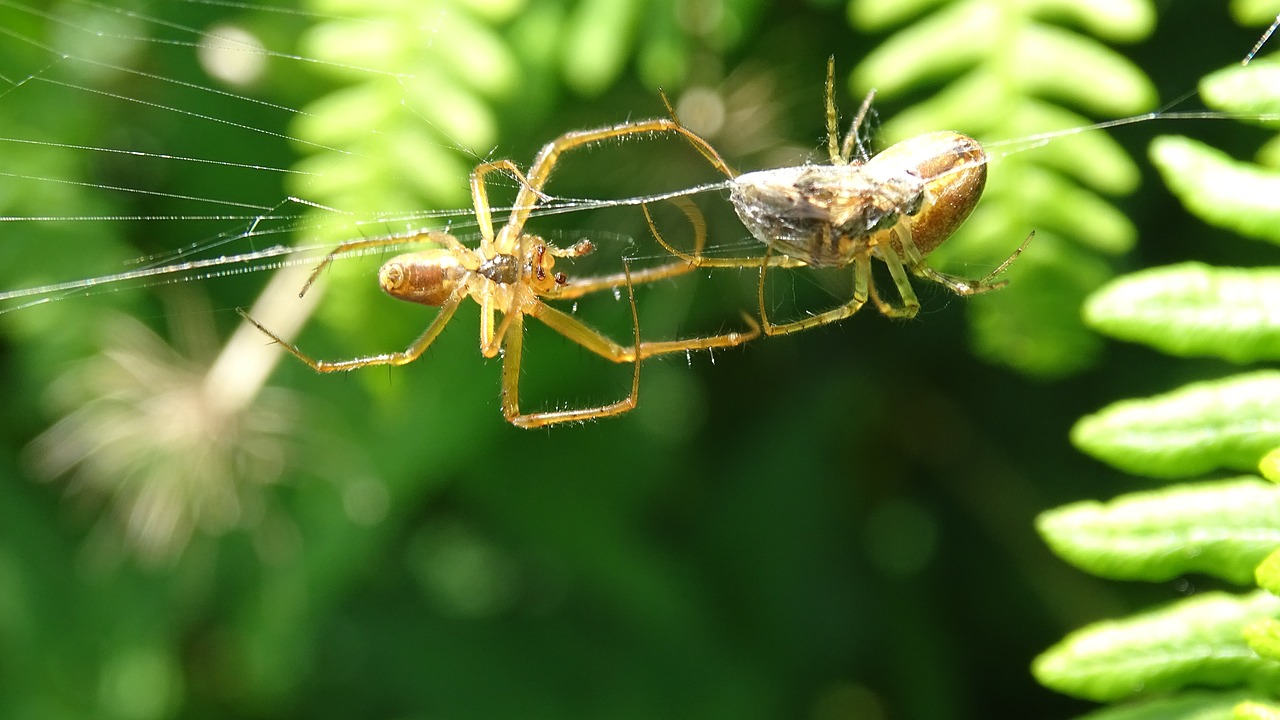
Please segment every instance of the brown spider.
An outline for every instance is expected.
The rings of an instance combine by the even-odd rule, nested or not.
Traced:
[[[377,365],[402,365],[416,360],[438,336],[465,298],[471,297],[481,306],[480,349],[485,358],[503,354],[501,406],[506,419],[519,427],[530,428],[618,415],[636,407],[641,359],[659,354],[737,346],[759,335],[759,326],[747,315],[748,330],[712,336],[659,342],[641,342],[633,285],[690,272],[696,266],[682,261],[632,272],[625,263],[623,273],[570,280],[553,269],[555,258],[578,258],[595,249],[588,240],[562,249],[523,229],[532,212],[546,196],[542,191],[559,156],[569,150],[628,135],[679,133],[724,173],[733,175],[712,147],[673,119],[659,118],[592,130],[570,132],[543,146],[526,176],[509,160],[482,163],[472,171],[470,185],[481,238],[478,247],[472,250],[446,231],[424,231],[405,236],[355,240],[338,245],[319,265],[301,290],[303,294],[334,257],[352,251],[410,243],[429,243],[440,247],[399,255],[381,266],[378,284],[393,297],[441,308],[427,329],[404,350],[341,361],[315,360],[241,311],[242,316],[308,366],[323,374]],[[595,354],[618,363],[633,363],[635,368],[629,397],[613,403],[585,408],[526,413],[520,410],[518,398],[524,319],[530,316]],[[633,343],[621,345],[570,315],[547,304],[546,300],[572,299],[603,290],[614,290],[627,287],[634,331]],[[521,185],[506,225],[495,233],[484,177],[495,170],[510,173]],[[694,219],[696,253],[700,251],[705,238],[705,228]]]
[[[927,266],[925,257],[955,232],[976,205],[985,186],[987,156],[977,141],[956,132],[935,132],[899,142],[871,158],[852,156],[859,129],[875,93],[868,94],[843,141],[839,142],[834,93],[834,57],[828,63],[826,85],[826,118],[830,164],[780,168],[734,175],[723,162],[712,162],[730,178],[730,198],[739,217],[754,237],[768,247],[763,257],[713,258],[676,249],[661,237],[646,206],[642,206],[657,242],[694,267],[760,267],[759,306],[762,328],[767,335],[785,334],[841,320],[857,312],[870,297],[887,316],[912,318],[921,307],[906,272],[940,283],[958,295],[969,296],[1004,286],[994,280],[1022,251],[1031,237],[997,268],[979,281],[944,274]],[[854,285],[852,298],[838,307],[781,325],[770,322],[765,305],[765,277],[768,267],[853,267]],[[871,278],[872,257],[885,262],[903,304],[899,308],[882,299]]]

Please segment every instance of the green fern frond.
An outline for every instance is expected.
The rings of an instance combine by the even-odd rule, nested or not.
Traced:
[[[580,95],[597,96],[616,83],[629,62],[636,62],[641,82],[648,88],[680,86],[684,83],[691,67],[691,32],[713,47],[724,49],[737,43],[746,29],[754,26],[765,5],[761,0],[732,0],[715,4],[685,3],[674,0],[581,0],[568,6],[561,31],[549,33],[545,39],[552,42],[566,84]]]
[[[875,87],[881,101],[945,83],[932,97],[898,112],[882,128],[887,142],[938,129],[954,129],[987,141],[1088,125],[1091,121],[1080,112],[1109,116],[1134,114],[1155,105],[1156,91],[1140,69],[1098,41],[1129,42],[1148,36],[1154,24],[1154,9],[1147,0],[1101,3],[1080,0],[917,2],[907,4],[870,0],[853,0],[849,11],[853,24],[868,31],[883,31],[932,10],[926,17],[901,30],[870,54],[853,72],[853,83],[864,91]],[[1086,295],[1112,274],[1104,258],[1130,250],[1137,234],[1127,218],[1102,196],[1131,192],[1138,180],[1137,166],[1115,142],[1101,133],[1082,133],[1029,152],[1007,154],[995,144],[985,196],[965,226],[935,255],[939,264],[954,269],[998,261],[1032,229],[1038,231],[1034,244],[1010,270],[1010,286],[997,297],[976,299],[971,314],[975,344],[984,356],[1034,374],[1061,375],[1088,365],[1100,344],[1080,323],[1075,312]]]
[[[1188,478],[1220,468],[1254,469],[1263,456],[1280,442],[1280,371],[1264,370],[1219,380],[1195,383],[1153,398],[1119,402],[1080,420],[1072,430],[1072,441],[1082,450],[1127,472],[1160,478]]]
[[[1280,483],[1280,446],[1266,454],[1259,464],[1259,472],[1261,476],[1275,483]]]
[[[1230,10],[1236,22],[1244,26],[1265,26],[1280,14],[1280,0],[1233,0],[1230,4]]]
[[[1097,330],[1117,338],[1147,344],[1171,355],[1219,357],[1241,363],[1262,360],[1280,360],[1280,268],[1245,269],[1219,268],[1192,262],[1133,273],[1110,283],[1091,297],[1084,308],[1086,322]],[[1260,214],[1241,215],[1241,221],[1258,218]]]
[[[1113,701],[1160,694],[1189,687],[1235,687],[1246,685],[1260,692],[1280,693],[1280,663],[1257,656],[1245,641],[1243,631],[1251,622],[1280,615],[1280,598],[1260,590],[1240,597],[1213,591],[1119,621],[1100,622],[1072,633],[1034,661],[1033,672],[1041,683],[1060,692],[1097,701]]]
[[[1254,702],[1244,702],[1233,708],[1232,720],[1280,720],[1280,707]]]
[[[1197,686],[1248,687],[1248,696],[1172,695],[1162,717],[1273,718],[1280,691],[1280,515],[1280,487],[1255,477],[1178,486],[1121,497],[1107,503],[1085,502],[1043,513],[1037,526],[1055,553],[1089,572],[1106,577],[1158,582],[1187,573],[1201,573],[1270,590],[1237,597],[1217,593],[1181,601],[1164,609],[1095,625],[1070,635],[1035,661],[1038,680],[1060,691],[1101,701],[1114,701]],[[1258,470],[1269,479],[1280,478],[1280,371],[1261,371],[1189,385],[1157,397],[1116,403],[1078,422],[1071,435],[1078,448],[1124,471],[1160,478],[1186,478],[1225,468]],[[1239,362],[1280,359],[1280,268],[1215,268],[1197,262],[1137,272],[1112,282],[1091,297],[1084,310],[1087,324],[1104,333],[1179,356],[1211,356]],[[1217,149],[1184,137],[1159,137],[1149,150],[1166,183],[1188,209],[1206,221],[1245,236],[1275,242],[1280,239],[1280,174],[1262,165],[1237,161]],[[1245,114],[1273,114],[1280,110],[1276,66],[1261,61],[1212,74],[1201,82],[1201,94],[1212,107]],[[1148,705],[1132,704],[1102,711],[1092,717],[1152,717]],[[1248,13],[1256,19],[1259,3],[1249,3]]]
[[[1209,223],[1232,230],[1248,237],[1280,244],[1280,170],[1275,169],[1280,158],[1280,139],[1274,140],[1259,152],[1259,163],[1239,162],[1218,150],[1182,137],[1166,136],[1156,139],[1151,148],[1151,156],[1166,183],[1189,210]],[[1207,104],[1217,109],[1247,116],[1268,116],[1274,119],[1280,115],[1280,61],[1256,61],[1247,67],[1232,67],[1207,76],[1201,83],[1200,92]]]
[[[573,9],[566,24],[562,58],[565,75],[571,87],[583,94],[594,95],[603,91],[620,75],[625,61],[631,56],[634,39],[644,4],[638,0],[585,0]]]
[[[1248,694],[1237,691],[1216,692],[1210,691],[1183,692],[1172,697],[1155,698],[1115,707],[1109,707],[1083,716],[1082,720],[1224,720],[1231,717],[1236,708],[1247,705]]]
[[[1280,495],[1271,484],[1256,478],[1249,477],[1208,483],[1173,486],[1156,491],[1121,496],[1105,503],[1086,501],[1064,506],[1042,514],[1036,528],[1057,555],[1092,574],[1112,579],[1164,581],[1189,573],[1204,573],[1245,585],[1253,580],[1256,568],[1280,543]]]
[[[561,66],[566,83],[579,94],[591,96],[599,95],[618,80],[630,59],[638,59],[643,81],[652,87],[678,85],[688,72],[686,36],[677,22],[678,12],[673,1],[645,2],[638,0],[584,0],[569,8],[563,33],[558,39]]]
[[[299,140],[328,148],[309,153],[301,168],[317,174],[322,180],[292,188],[301,197],[348,212],[360,213],[459,204],[466,200],[465,178],[472,163],[461,158],[455,147],[487,149],[497,140],[497,119],[484,98],[508,93],[518,81],[518,62],[503,40],[480,18],[461,5],[445,8],[409,2],[364,4],[335,0],[316,0],[311,9],[328,19],[314,26],[302,41],[302,54],[323,61],[318,69],[342,86],[304,109],[292,131]],[[433,34],[431,52],[422,52],[423,33]]]

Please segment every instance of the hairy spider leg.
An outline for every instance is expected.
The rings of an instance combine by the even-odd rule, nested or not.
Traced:
[[[860,310],[867,300],[869,292],[874,295],[874,286],[871,281],[870,255],[860,254],[852,261],[853,269],[854,286],[851,298],[841,305],[811,316],[797,320],[779,324],[772,323],[768,318],[765,296],[766,278],[766,268],[770,266],[788,266],[769,262],[761,264],[758,288],[758,301],[763,332],[769,336],[782,335],[838,321],[851,316]],[[772,247],[767,247],[765,257],[766,261],[772,256]]]
[[[808,265],[801,260],[785,255],[772,255],[768,253],[760,257],[709,257],[701,254],[701,247],[696,247],[694,253],[688,253],[677,248],[668,242],[658,230],[646,203],[642,203],[641,208],[646,218],[649,228],[655,239],[664,249],[679,258],[691,268],[750,268],[767,266],[774,267],[798,267]],[[701,223],[701,212],[686,198],[672,198],[667,201],[678,206],[693,223],[695,217],[700,219],[696,221]]]
[[[996,281],[997,277],[1003,273],[1023,252],[1035,236],[1033,229],[1014,252],[983,278],[975,280],[940,272],[927,265],[926,260],[915,245],[904,243],[903,248],[906,261],[912,273],[945,286],[954,293],[961,296],[970,296],[1002,288],[1008,284],[1007,280]]]
[[[466,283],[462,283],[454,290],[446,301],[440,306],[439,311],[426,330],[403,351],[380,354],[340,361],[318,360],[301,351],[297,345],[286,341],[264,326],[241,308],[237,308],[237,312],[243,319],[252,324],[295,357],[319,373],[328,373],[353,370],[359,368],[382,365],[402,365],[410,363],[418,359],[440,334],[468,293]]]
[[[887,236],[892,242],[869,242],[867,252],[856,255],[853,261],[854,291],[850,301],[833,309],[805,318],[781,324],[772,324],[766,314],[764,271],[762,267],[759,297],[761,312],[761,324],[766,335],[782,335],[841,320],[857,312],[869,297],[885,317],[909,319],[916,316],[920,308],[918,297],[909,280],[908,273],[939,283],[959,296],[970,296],[1002,288],[1008,281],[994,281],[1021,253],[1034,236],[1033,231],[1012,255],[981,280],[972,280],[942,273],[930,267],[912,239],[909,222],[900,222],[888,231]],[[873,249],[886,266],[897,290],[901,304],[895,305],[883,298],[871,278],[871,253]],[[902,250],[902,257],[895,249],[893,240]]]
[[[558,423],[577,422],[622,414],[635,408],[638,401],[641,358],[633,351],[630,360],[634,365],[631,390],[627,397],[614,403],[592,407],[567,410],[521,413],[519,406],[519,387],[523,334],[523,313],[512,313],[512,326],[505,343],[501,387],[501,404],[504,417],[518,427],[529,429]],[[566,315],[572,325],[560,327],[546,316],[542,317],[544,323],[566,337],[599,354],[598,342],[614,344],[604,336]],[[633,286],[628,275],[626,283],[632,320],[634,342],[637,347],[641,344],[639,321]],[[540,316],[537,307],[543,311],[553,310],[538,300],[535,307],[534,317]],[[628,268],[624,262],[624,275]]]
[[[525,224],[539,197],[544,197],[543,190],[553,168],[563,154],[571,150],[614,138],[644,134],[678,133],[697,149],[713,166],[730,178],[734,177],[735,173],[708,142],[671,118],[658,118],[648,120],[636,121],[593,130],[569,132],[545,145],[536,157],[518,193],[506,226],[499,231],[496,243],[499,252],[511,252],[517,246]]]
[[[470,182],[474,212],[478,221],[482,237],[481,248],[487,255],[496,252],[493,246],[495,236],[492,220],[492,212],[489,204],[486,187],[483,179],[488,173],[501,170],[511,174],[520,184],[521,188],[528,187],[529,181],[516,164],[508,158],[481,163],[475,167],[470,176]],[[539,189],[534,192],[538,200],[547,200],[546,196]]]
[[[838,115],[834,100],[834,77],[835,57],[830,56],[828,61],[826,83],[826,121],[828,137],[828,150],[832,165],[846,165],[851,163],[854,146],[858,138],[858,132],[869,111],[875,95],[875,89],[869,91],[858,111],[842,144],[838,144],[839,140]],[[858,143],[860,161],[864,162],[869,159],[863,147]]]
[[[629,263],[624,269],[624,274],[576,278],[569,284],[558,289],[554,297],[558,299],[574,299],[598,291],[615,288],[623,282],[638,284],[685,274],[694,269],[694,265],[682,261],[634,272],[630,270]],[[756,338],[760,333],[760,325],[745,311],[742,316],[749,326],[747,332],[735,331],[712,336],[665,341],[644,341],[637,347],[641,359],[666,353],[734,347]],[[694,230],[695,237],[694,242],[695,252],[700,252],[706,241],[706,224],[700,212],[689,202],[681,206]],[[550,325],[554,322],[577,321],[558,310],[545,305],[548,315],[539,317]],[[619,362],[626,360],[627,355],[604,356]],[[610,350],[611,354],[631,351],[630,350]]]
[[[678,133],[718,170],[732,179],[734,172],[708,142],[682,125],[675,118],[655,118],[590,130],[568,132],[546,144],[535,158],[527,175],[523,175],[509,159],[480,164],[471,175],[472,196],[476,215],[482,231],[482,250],[488,238],[493,238],[492,247],[485,254],[493,253],[519,255],[517,251],[525,239],[524,226],[539,202],[548,198],[543,189],[555,165],[564,153],[614,138],[646,134]],[[496,170],[508,171],[520,181],[520,186],[507,223],[494,235],[485,175]],[[481,299],[481,341],[484,354],[491,357],[496,354],[513,321],[505,317],[500,326],[496,322],[496,308],[492,296],[487,295]],[[680,262],[644,270],[640,282],[648,282],[681,274],[693,270]],[[613,281],[606,287],[617,288],[619,278],[615,273],[590,285],[592,290],[606,288],[601,282]],[[746,341],[737,339],[743,333],[730,333],[722,337],[733,337],[732,345]],[[574,297],[574,295],[556,295],[556,297]],[[715,343],[706,347],[722,347]]]

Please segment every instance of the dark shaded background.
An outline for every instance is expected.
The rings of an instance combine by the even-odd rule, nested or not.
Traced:
[[[170,421],[200,433],[223,461],[133,443],[135,473],[117,478],[42,481],[34,438],[106,386],[120,407],[146,407],[106,379],[98,351],[122,340],[115,312],[132,315],[195,359],[164,358],[196,381],[216,344],[201,351],[200,333],[228,334],[264,279],[252,276],[60,301],[2,317],[3,442],[0,465],[0,712],[9,717],[760,717],[1065,717],[1086,707],[1037,687],[1027,669],[1032,657],[1077,625],[1190,590],[1190,586],[1118,587],[1080,575],[1048,555],[1031,526],[1037,511],[1074,499],[1110,496],[1138,485],[1074,452],[1066,436],[1075,419],[1120,397],[1149,394],[1204,372],[1211,363],[1169,362],[1144,349],[1112,347],[1096,367],[1070,378],[1037,381],[977,360],[968,352],[964,301],[922,286],[923,313],[911,322],[888,321],[869,309],[843,323],[726,352],[646,362],[639,410],[621,418],[540,432],[507,427],[498,412],[498,361],[478,357],[474,306],[467,306],[423,360],[406,368],[324,378],[288,362],[273,375],[270,420],[228,429],[176,414]],[[830,54],[848,69],[877,39],[855,35],[837,2],[761,5],[735,44],[688,50],[694,60],[715,56],[721,75],[743,67],[768,68],[778,79],[772,130],[789,146],[822,152],[822,67]],[[48,56],[12,39],[0,41],[11,89],[0,98],[0,124],[12,138],[34,123],[72,144],[130,147],[228,157],[216,133],[193,138],[191,116],[164,114],[64,86],[14,87]],[[52,222],[0,224],[0,256],[6,288],[111,272],[124,259],[204,238],[229,222]],[[500,130],[496,153],[524,165],[542,143],[562,132],[661,112],[655,93],[629,69],[598,97],[578,97],[545,72],[492,105]],[[113,482],[170,482],[184,498],[184,474],[215,466],[227,470],[210,481],[243,493],[242,513],[226,528],[201,526],[183,547],[141,558],[117,528],[133,506]],[[1189,90],[1204,71],[1238,60],[1258,35],[1199,3],[1163,3],[1155,36],[1123,51],[1148,72],[1167,101]],[[641,295],[642,328],[656,338],[711,332],[740,322],[735,311],[754,303],[754,275],[729,271],[648,287]],[[1182,212],[1149,172],[1140,192],[1120,203],[1141,230],[1140,247],[1121,269],[1194,258],[1225,265],[1249,263],[1254,248],[1223,242]],[[529,405],[605,403],[626,393],[628,370],[604,366],[537,326],[529,330],[525,387]],[[140,177],[129,158],[17,146],[0,155],[6,174],[51,177],[65,170],[90,182],[228,198],[227,182],[215,169],[183,166],[167,177]],[[401,347],[430,316],[370,295],[356,304],[327,311],[301,341],[318,356],[334,358]],[[664,146],[566,167],[559,193],[620,197],[709,178],[681,148]],[[162,215],[172,200],[0,180],[6,215]],[[225,16],[258,28],[284,50],[314,19],[164,2],[140,10],[197,29]],[[297,108],[332,91],[333,78],[273,61],[261,86],[236,92]],[[296,159],[289,114],[250,111],[236,120],[285,137],[235,135],[262,165],[287,166]],[[187,46],[147,44],[126,60],[145,71],[209,86]],[[222,118],[234,113],[208,94],[156,96],[136,78],[106,77],[109,91]],[[542,227],[645,237],[643,221],[634,213],[548,219]],[[834,303],[840,292],[798,276],[780,289],[808,309]],[[1202,123],[1193,132],[1243,154],[1251,139],[1231,123]],[[269,205],[291,192],[265,171],[233,191]],[[710,196],[704,203],[715,243],[741,239],[741,229]],[[278,476],[236,453],[255,432],[278,453]],[[1115,133],[1142,164],[1149,137],[1172,129],[1146,124]],[[625,337],[625,325],[607,297],[581,314]],[[14,32],[52,42],[57,27],[28,13]],[[769,148],[740,154],[724,150],[739,167],[766,166]],[[159,383],[160,373],[141,368],[133,388]],[[602,266],[621,254],[605,243]]]

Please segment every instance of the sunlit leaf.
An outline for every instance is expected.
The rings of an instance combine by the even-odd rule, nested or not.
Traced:
[[[1167,692],[1191,685],[1227,687],[1245,684],[1261,689],[1280,690],[1280,663],[1257,656],[1243,639],[1243,628],[1253,621],[1280,613],[1280,598],[1260,591],[1242,597],[1214,592],[1183,600],[1165,607],[1120,620],[1100,622],[1072,633],[1034,660],[1033,672],[1040,682],[1060,692],[1097,701],[1112,701],[1147,694]]]
[[[1161,478],[1189,477],[1220,468],[1252,470],[1266,453],[1280,445],[1280,418],[1275,409],[1280,406],[1280,371],[1261,371],[1218,380],[1192,384],[1172,392],[1151,398],[1119,402],[1080,420],[1072,430],[1072,441],[1084,451],[1127,472]]]
[[[607,88],[620,74],[624,63],[631,53],[637,22],[644,5],[634,0],[583,0],[572,12],[562,36],[562,62],[566,80],[575,90],[584,95],[595,95]]]
[[[1276,0],[1231,0],[1230,9],[1236,21],[1243,25],[1260,26],[1265,26],[1273,20],[1280,12],[1280,3]]]
[[[1198,262],[1135,272],[1111,283],[1093,295],[1085,306],[1085,321],[1100,331],[1125,340],[1144,343],[1171,354],[1185,356],[1215,356],[1238,362],[1280,359],[1280,270],[1214,268]]]
[[[1232,720],[1280,720],[1280,707],[1254,702],[1245,702],[1235,707],[1233,710]]]
[[[1205,76],[1200,83],[1200,92],[1209,106],[1222,110],[1247,115],[1272,115],[1266,124],[1274,127],[1277,122],[1275,115],[1280,112],[1280,62],[1270,59],[1258,59],[1247,66],[1233,65]]]
[[[1280,483],[1280,447],[1266,454],[1259,464],[1259,471],[1262,476],[1270,481]]]
[[[1266,557],[1255,570],[1255,579],[1258,586],[1280,597],[1280,550],[1276,550]]]
[[[1214,692],[1208,691],[1185,692],[1169,697],[1141,700],[1116,706],[1108,707],[1081,716],[1081,720],[1224,720],[1230,717],[1233,710],[1241,701],[1248,699],[1251,695],[1237,691]]]
[[[1192,572],[1206,573],[1242,584],[1251,582],[1257,564],[1280,544],[1280,488],[1255,478],[1177,486],[1122,496],[1104,503],[1093,501],[1078,502],[1043,513],[1037,521],[1038,530],[1055,553],[1092,574],[1117,579],[1161,581]]]
[[[1244,628],[1244,637],[1249,646],[1260,656],[1275,661],[1280,660],[1280,621],[1270,617],[1258,619]]]
[[[1150,156],[1165,182],[1189,210],[1209,223],[1255,238],[1280,243],[1280,172],[1268,170],[1254,164],[1235,161],[1223,152],[1198,141],[1178,136],[1163,136],[1152,142]]]

